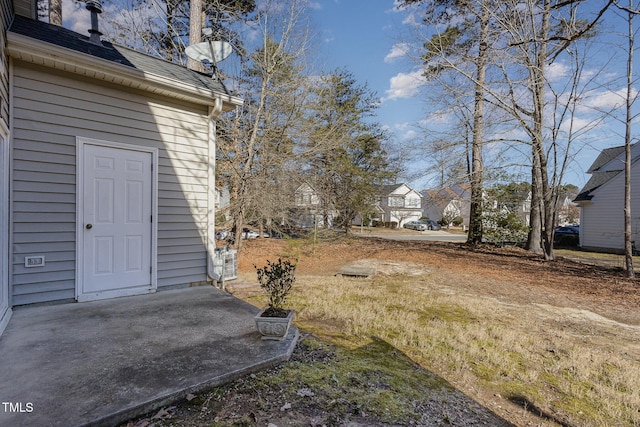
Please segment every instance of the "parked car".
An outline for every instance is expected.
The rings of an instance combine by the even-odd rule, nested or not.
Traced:
[[[422,223],[426,226],[428,230],[440,230],[441,228],[440,224],[433,220],[424,220],[420,222]]]
[[[254,239],[260,237],[260,233],[257,232],[246,227],[244,227],[241,235],[242,239]]]
[[[230,240],[233,238],[233,234],[231,231],[227,230],[217,230],[215,234],[215,239],[218,240]]]
[[[244,227],[240,237],[243,239],[254,239],[260,237],[264,237],[266,238],[271,236],[267,233],[262,233],[262,235],[256,231],[253,230],[247,227]],[[233,240],[234,233],[228,230],[218,230],[215,234],[216,240]]]
[[[404,228],[411,229],[419,231],[425,231],[428,227],[423,223],[419,221],[407,221],[403,226]]]
[[[579,226],[575,225],[571,225],[569,226],[563,226],[555,228],[553,241],[555,246],[579,246]]]

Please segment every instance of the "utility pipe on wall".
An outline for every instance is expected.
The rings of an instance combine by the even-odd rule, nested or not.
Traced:
[[[217,274],[214,270],[214,259],[216,246],[215,237],[215,217],[216,213],[215,208],[216,193],[215,180],[215,166],[216,144],[216,119],[222,111],[223,105],[222,98],[216,97],[214,106],[209,107],[208,122],[209,127],[208,162],[208,198],[207,221],[207,273],[209,278],[217,282],[223,280],[222,276]]]

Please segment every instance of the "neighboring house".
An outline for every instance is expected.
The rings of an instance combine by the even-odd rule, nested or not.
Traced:
[[[523,183],[517,184],[512,182],[511,184],[499,185],[494,188],[490,189],[483,193],[484,210],[490,212],[499,213],[504,215],[509,214],[513,214],[524,224],[528,226],[530,224],[531,204],[531,185]]]
[[[470,200],[471,196],[469,187],[465,185],[456,185],[449,187],[436,190],[422,190],[422,208],[423,216],[435,221],[440,222],[444,219],[448,221],[452,221],[456,218],[460,217],[464,226],[468,227],[470,214]]]
[[[531,208],[531,201],[532,195],[531,191],[530,190],[513,193],[511,201],[498,201],[498,204],[500,204],[509,212],[515,214],[517,218],[521,220],[525,225],[529,226],[530,222]]]
[[[94,40],[64,28],[31,19],[35,16],[35,1],[15,0],[15,13],[2,1],[2,37],[6,37],[6,48],[0,61],[2,99],[0,129],[2,184],[10,171],[10,195],[3,183],[2,196],[2,296],[1,302],[5,314],[11,306],[58,301],[83,301],[147,293],[165,288],[210,282],[213,276],[215,197],[215,118],[222,110],[230,110],[243,101],[230,95],[217,79],[135,51]],[[7,133],[11,146],[8,160]]]
[[[580,206],[580,245],[586,249],[597,250],[609,252],[624,252],[624,169],[625,153],[624,146],[603,150],[588,170],[591,177],[574,200]],[[633,241],[640,242],[640,161],[640,144],[634,144],[631,148],[632,163],[631,168],[631,225]]]
[[[216,188],[215,210],[218,217],[221,217],[223,214],[225,219],[224,222],[229,221],[230,197],[230,192],[228,186],[225,186],[221,188]]]
[[[398,227],[402,227],[405,222],[419,220],[422,216],[422,195],[418,192],[407,185],[403,183],[401,184],[385,185],[380,187],[378,191],[378,205],[379,209],[382,213],[382,220],[385,222],[396,222]]]
[[[316,226],[323,227],[331,227],[337,214],[334,210],[322,206],[320,196],[316,190],[309,184],[305,182],[299,186],[294,192],[295,202],[295,206],[292,215],[292,219],[295,226],[305,228],[311,228]]]
[[[577,193],[573,192],[560,194],[557,209],[557,225],[566,225],[579,224],[580,220],[580,210],[578,206],[573,200],[577,197]]]

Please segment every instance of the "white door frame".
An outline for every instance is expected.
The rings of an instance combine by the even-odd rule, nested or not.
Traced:
[[[157,202],[158,184],[158,148],[139,146],[76,136],[76,278],[76,301],[88,301],[101,298],[82,295],[81,291],[84,278],[84,210],[83,205],[84,183],[84,147],[88,145],[150,153],[152,157],[151,188],[151,209],[152,213],[151,234],[151,288],[148,292],[155,292],[157,288],[157,240],[158,206]],[[125,290],[109,297],[133,295],[141,293],[136,290],[132,292]]]
[[[0,293],[2,294],[0,300],[0,336],[9,322],[12,313],[10,300],[9,271],[9,199],[9,137],[9,133],[3,123],[0,123]]]

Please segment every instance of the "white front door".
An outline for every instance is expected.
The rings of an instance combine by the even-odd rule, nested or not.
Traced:
[[[8,146],[7,139],[0,133],[0,335],[8,322],[11,312],[9,304],[8,267],[9,263],[8,246],[8,192],[9,188],[8,183]]]
[[[78,254],[81,270],[79,274],[78,301],[107,298],[153,292],[155,288],[151,270],[152,266],[152,153],[114,147],[84,144],[82,152],[82,183],[79,221],[78,229],[82,234],[82,252]]]

